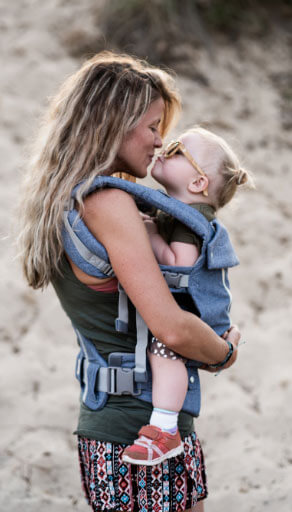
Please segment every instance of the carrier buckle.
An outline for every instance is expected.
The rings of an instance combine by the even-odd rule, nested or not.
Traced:
[[[116,367],[107,367],[108,373],[108,393],[114,395],[131,395],[136,396],[141,394],[141,390],[134,392],[134,368]]]
[[[182,274],[171,272],[164,272],[163,274],[169,287],[172,288],[180,288],[181,286],[181,282]]]

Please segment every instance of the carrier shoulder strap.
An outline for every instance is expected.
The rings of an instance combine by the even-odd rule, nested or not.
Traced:
[[[75,264],[85,272],[96,277],[105,277],[112,276],[113,274],[106,250],[90,232],[80,216],[74,205],[76,198],[83,183],[81,182],[74,189],[70,200],[64,212],[63,223],[63,243],[65,251],[70,257]],[[196,210],[178,200],[169,196],[160,190],[156,190],[118,178],[112,177],[98,176],[93,181],[91,185],[83,195],[87,195],[100,188],[118,188],[127,192],[139,199],[147,205],[156,207],[175,217],[199,235],[203,240],[209,239],[213,236],[214,230],[211,224]]]
[[[112,177],[98,176],[93,181],[86,194],[87,195],[100,188],[118,188],[127,192],[139,199],[147,205],[153,206],[164,211],[173,216],[186,225],[204,239],[212,230],[207,219],[196,210],[176,199],[167,195],[166,193],[161,190],[156,190],[146,186],[118,178]],[[76,198],[80,184],[73,191],[72,197]]]

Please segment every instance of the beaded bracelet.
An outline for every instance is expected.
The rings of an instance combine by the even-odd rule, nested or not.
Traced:
[[[220,368],[224,366],[229,360],[231,357],[233,353],[234,349],[233,345],[228,341],[225,342],[229,345],[229,350],[224,360],[216,364],[209,364],[208,366],[212,368]]]

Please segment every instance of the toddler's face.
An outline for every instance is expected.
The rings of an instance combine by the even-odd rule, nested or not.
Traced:
[[[193,166],[182,153],[179,152],[170,157],[166,158],[161,154],[157,159],[151,171],[152,177],[162,185],[163,185],[170,194],[180,191],[186,190],[190,182],[196,175],[196,171]],[[185,143],[186,148],[192,155],[192,147],[185,142],[182,137],[181,141]]]

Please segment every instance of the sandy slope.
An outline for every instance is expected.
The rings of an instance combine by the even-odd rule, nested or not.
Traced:
[[[278,30],[268,43],[244,40],[237,49],[223,42],[215,48],[216,59],[212,62],[203,51],[194,53],[194,64],[209,82],[208,88],[188,79],[179,79],[184,105],[184,112],[176,133],[195,122],[206,122],[241,150],[246,166],[254,170],[257,182],[257,192],[245,192],[220,216],[229,229],[242,264],[231,273],[234,300],[233,320],[239,324],[247,344],[241,347],[239,363],[223,376],[203,376],[203,398],[202,415],[196,424],[205,446],[209,477],[210,496],[207,508],[209,512],[220,510],[243,512],[288,512],[292,507],[291,479],[292,475],[291,422],[292,381],[291,372],[291,318],[292,314],[291,285],[291,195],[292,176],[288,166],[288,152],[291,148],[290,113],[282,97],[289,84],[288,68],[290,61],[284,33]],[[51,290],[41,293],[28,290],[22,278],[7,234],[20,176],[19,168],[24,158],[24,148],[37,128],[37,117],[48,96],[54,93],[58,83],[77,66],[62,44],[68,27],[94,33],[90,9],[94,2],[18,0],[14,2],[1,1],[1,115],[0,232],[3,239],[1,243],[1,303],[0,326],[1,384],[0,509],[9,512],[87,511],[80,489],[73,432],[76,422],[78,389],[73,377],[76,346],[72,331]]]

